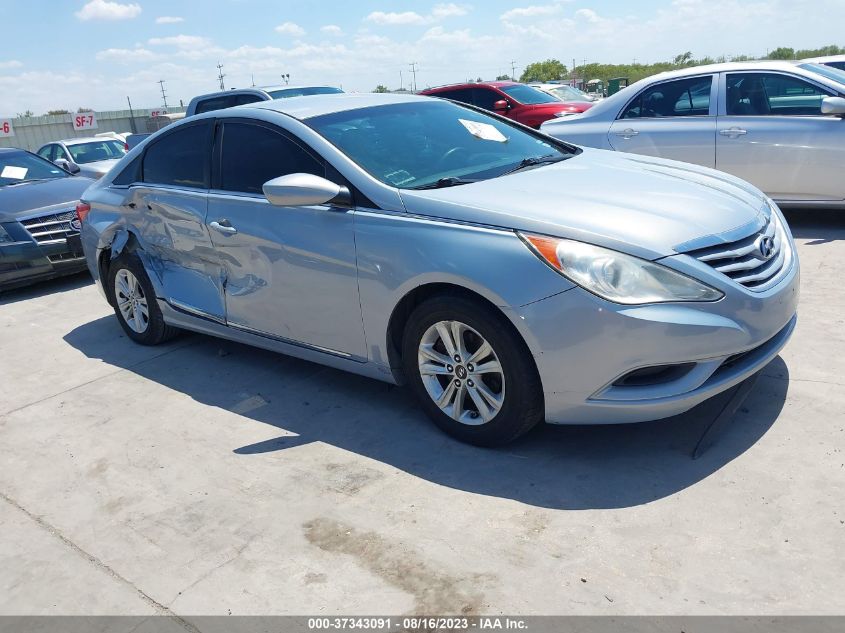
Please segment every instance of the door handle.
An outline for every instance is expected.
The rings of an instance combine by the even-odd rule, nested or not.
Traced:
[[[740,136],[748,134],[747,130],[736,127],[732,127],[732,128],[720,130],[719,134],[723,136],[727,136],[732,138],[736,138]]]
[[[136,207],[136,203],[134,202],[127,202],[129,203],[125,203],[123,206],[127,207],[131,209],[135,209]]]
[[[616,135],[621,137],[625,139],[629,139],[639,134],[639,132],[630,128],[621,131],[615,132]]]
[[[209,223],[209,226],[214,229],[221,233],[225,234],[230,235],[237,233],[237,229],[231,225],[231,223],[226,219],[222,219],[218,221],[213,221]]]

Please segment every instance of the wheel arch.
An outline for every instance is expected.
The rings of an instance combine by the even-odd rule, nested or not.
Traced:
[[[406,384],[406,379],[402,366],[402,342],[409,317],[416,307],[430,298],[441,296],[450,296],[461,297],[479,303],[498,316],[524,346],[536,371],[537,365],[531,347],[522,332],[514,324],[505,311],[488,298],[476,291],[450,282],[429,282],[415,287],[404,295],[396,304],[388,320],[385,343],[391,371],[397,384]]]

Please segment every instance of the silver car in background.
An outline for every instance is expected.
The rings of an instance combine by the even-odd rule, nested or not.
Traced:
[[[826,56],[807,59],[802,60],[802,63],[807,63],[823,65],[845,71],[845,55],[833,55],[831,56]]]
[[[36,153],[71,173],[94,179],[99,179],[108,172],[127,153],[128,149],[126,142],[119,139],[99,136],[95,137],[65,139],[43,145]]]
[[[114,170],[85,193],[78,210],[88,265],[129,338],[141,344],[157,344],[185,328],[273,350],[392,383],[408,383],[436,424],[461,440],[484,445],[507,443],[540,422],[600,424],[649,420],[679,414],[755,374],[777,355],[795,329],[799,266],[789,229],[776,205],[753,186],[719,172],[668,161],[576,148],[474,107],[421,96],[349,94],[275,100],[199,115],[163,129],[130,152]]]
[[[834,74],[845,76],[835,69],[791,62],[749,62],[702,66],[664,73],[642,80],[597,104],[584,114],[544,123],[541,131],[556,138],[586,146],[678,160],[724,171],[754,184],[782,206],[845,208],[845,180],[841,177],[845,156],[845,84],[835,80]]]

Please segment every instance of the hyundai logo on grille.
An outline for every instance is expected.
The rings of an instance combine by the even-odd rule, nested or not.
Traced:
[[[762,236],[756,240],[755,244],[758,255],[759,258],[765,261],[770,260],[775,253],[775,243],[773,238],[768,236]]]

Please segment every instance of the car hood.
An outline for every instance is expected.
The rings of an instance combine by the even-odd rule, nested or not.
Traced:
[[[81,164],[79,165],[82,173],[98,174],[101,176],[109,172],[121,159],[111,159]]]
[[[24,216],[40,209],[68,203],[74,204],[81,198],[82,194],[94,181],[88,178],[77,176],[37,182],[25,183],[0,187],[0,209],[5,215],[13,217]]]
[[[737,239],[761,227],[770,213],[765,195],[744,181],[714,170],[668,160],[585,148],[577,155],[562,162],[476,183],[432,190],[401,190],[401,197],[409,213],[533,232],[585,241],[650,259],[658,258]]]

